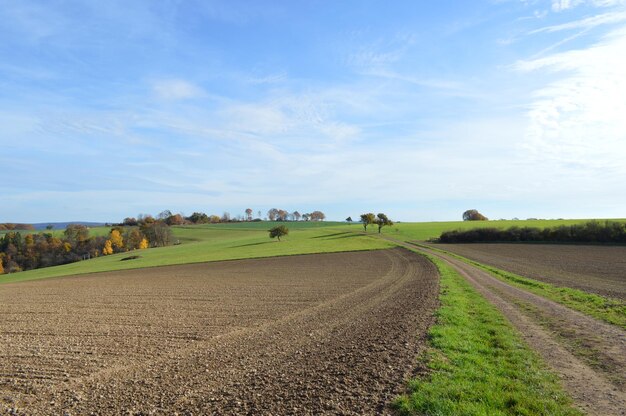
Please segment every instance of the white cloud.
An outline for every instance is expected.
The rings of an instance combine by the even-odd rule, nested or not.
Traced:
[[[557,77],[554,81],[535,92],[533,101],[528,112],[529,124],[525,147],[536,158],[549,162],[554,162],[588,172],[597,171],[626,173],[623,162],[626,158],[626,89],[626,28],[611,33],[598,43],[588,48],[559,53],[540,59],[517,63],[516,68],[521,71],[543,71],[548,75]]]
[[[601,25],[618,23],[626,20],[626,12],[611,12],[590,17],[575,21],[562,24],[549,26],[532,31],[530,34],[533,34],[545,32],[555,32],[564,30],[579,29],[590,29]]]
[[[154,93],[161,99],[168,100],[180,100],[203,97],[205,93],[203,89],[187,81],[180,79],[164,79],[153,82],[152,88]]]
[[[552,0],[552,11],[559,12],[574,8],[581,5],[589,5],[595,7],[609,7],[618,5],[622,5],[626,3],[624,0]]]

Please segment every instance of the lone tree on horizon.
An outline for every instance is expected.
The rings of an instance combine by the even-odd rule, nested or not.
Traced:
[[[367,214],[362,214],[360,215],[361,221],[364,227],[365,233],[367,230],[367,226],[374,223],[376,219],[375,215],[372,213],[365,213]]]
[[[376,217],[375,222],[378,226],[378,233],[381,233],[382,228],[385,226],[392,226],[394,223],[383,213],[378,213],[377,218]]]
[[[280,243],[280,237],[283,236],[288,235],[289,231],[287,227],[283,225],[279,225],[279,226],[274,227],[269,230],[269,234],[270,238],[277,238]]]
[[[489,219],[475,209],[471,209],[466,211],[465,211],[462,216],[463,217],[463,221],[486,221]]]
[[[353,221],[353,220],[350,215],[349,217],[347,217],[345,221],[349,223],[350,225]]]

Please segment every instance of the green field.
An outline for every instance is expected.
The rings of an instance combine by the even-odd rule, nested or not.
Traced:
[[[179,240],[181,244],[166,247],[128,252],[60,266],[44,268],[0,276],[0,282],[13,282],[87,273],[213,261],[316,253],[383,249],[393,247],[392,243],[370,236],[350,232],[345,226],[337,227],[335,223],[318,223],[314,225],[307,223],[289,224],[290,234],[280,242],[270,239],[267,231],[273,223],[260,223],[226,224],[173,227],[175,240]],[[122,258],[137,254],[142,258],[121,262]],[[104,233],[106,228],[92,229]]]
[[[404,241],[412,241],[410,240],[424,241],[439,237],[443,231],[460,230],[465,230],[475,228],[494,228],[503,229],[515,226],[520,227],[534,227],[538,228],[555,227],[563,225],[571,225],[583,223],[590,221],[590,219],[570,219],[566,220],[512,220],[490,221],[464,221],[442,222],[404,223],[398,223],[391,227],[382,229],[385,234]],[[619,221],[626,222],[626,219],[616,219],[610,221]],[[376,229],[375,225],[367,228],[372,227],[372,232]],[[602,219],[601,221],[606,221],[606,219]]]
[[[11,282],[96,272],[201,262],[315,253],[362,250],[371,250],[391,247],[393,243],[376,239],[377,229],[376,225],[369,225],[366,236],[360,223],[348,224],[344,222],[300,222],[283,223],[269,222],[250,222],[198,225],[173,227],[174,239],[181,244],[167,247],[144,250],[132,254],[140,254],[141,258],[129,261],[119,261],[130,254],[125,253],[59,266],[45,268],[0,276],[0,282]],[[451,222],[399,223],[393,226],[383,228],[383,234],[405,241],[423,241],[437,237],[444,231],[455,229],[466,229],[478,227],[492,227],[507,228],[513,226],[543,227],[576,224],[590,220],[537,220],[470,222],[459,221]],[[267,230],[277,224],[286,224],[290,230],[290,234],[281,243],[269,239]],[[90,236],[107,236],[111,227],[95,227],[90,229]],[[54,236],[63,237],[63,230],[55,230]]]

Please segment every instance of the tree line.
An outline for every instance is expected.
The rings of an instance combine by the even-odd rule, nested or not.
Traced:
[[[107,236],[90,236],[90,231],[88,227],[78,224],[72,224],[68,225],[61,236],[55,236],[52,232],[29,233],[24,235],[17,231],[10,231],[0,238],[0,274],[64,264],[106,255],[133,250],[170,245],[173,241],[170,226],[164,221],[148,216],[143,216],[132,225],[119,225],[112,227]]]
[[[130,217],[125,218],[119,225],[128,226],[136,226],[138,223],[147,219],[153,219],[161,221],[170,226],[179,225],[204,224],[210,224],[255,221],[253,222],[263,221],[261,211],[257,211],[257,217],[253,216],[254,212],[251,208],[247,208],[244,215],[233,216],[228,212],[224,212],[221,216],[213,214],[210,215],[203,212],[195,212],[188,216],[179,213],[175,214],[168,210],[164,210],[154,218],[149,215],[140,214],[138,218]],[[271,221],[278,221],[282,222],[291,221],[323,221],[326,217],[324,213],[318,210],[302,214],[298,211],[290,212],[283,209],[272,208],[267,211],[265,219]]]
[[[467,230],[457,230],[443,232],[437,242],[446,243],[480,243],[503,242],[574,243],[609,243],[626,244],[626,223],[611,221],[590,221],[585,223],[573,225],[541,228],[535,227],[520,227],[516,226],[505,229],[489,228],[478,228]]]

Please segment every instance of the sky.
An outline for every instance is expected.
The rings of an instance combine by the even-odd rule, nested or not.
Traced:
[[[463,210],[477,209],[489,218],[626,218],[626,0],[306,1],[169,0],[151,1],[0,0],[0,166],[0,222],[115,221],[142,213],[174,212],[242,215],[247,207],[265,213],[272,207],[303,213],[321,209],[329,219],[340,220],[366,212],[385,212],[391,219],[403,221],[460,220]]]

